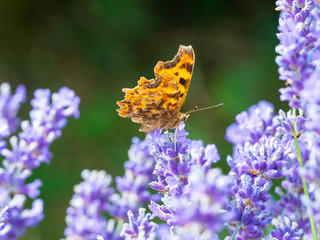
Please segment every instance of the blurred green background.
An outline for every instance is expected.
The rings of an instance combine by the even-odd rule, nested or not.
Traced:
[[[13,88],[22,83],[27,86],[29,101],[32,97],[33,91],[38,88],[49,88],[53,91],[58,91],[61,86],[69,86],[81,97],[80,120],[70,120],[62,135],[52,146],[53,158],[49,165],[44,164],[34,172],[34,177],[42,179],[41,197],[45,203],[45,219],[34,229],[29,229],[22,239],[58,239],[63,237],[65,212],[73,193],[73,186],[80,181],[80,173],[82,169],[104,169],[114,177],[124,173],[123,166],[133,136],[144,138],[145,134],[138,132],[139,125],[118,116],[116,110],[116,100],[123,100],[124,94],[120,91],[124,87],[131,88],[136,86],[140,76],[154,78],[153,68],[159,60],[166,61],[172,59],[176,53],[180,44],[192,45],[195,51],[196,59],[194,73],[183,110],[187,111],[195,106],[204,107],[224,102],[224,107],[195,113],[189,118],[187,127],[191,139],[201,139],[206,143],[216,143],[222,160],[218,165],[228,172],[225,160],[226,156],[232,153],[232,146],[224,140],[225,129],[232,122],[237,114],[263,99],[275,103],[276,112],[279,108],[287,109],[287,103],[280,103],[278,90],[283,84],[278,78],[274,49],[278,42],[276,37],[278,17],[274,2],[269,0],[227,1],[197,0],[199,1],[139,0],[57,0],[53,1],[33,0],[1,0],[0,5],[0,73],[1,81],[9,82]],[[20,115],[27,119],[30,104],[24,104]]]

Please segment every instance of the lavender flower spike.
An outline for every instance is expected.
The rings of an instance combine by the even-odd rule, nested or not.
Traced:
[[[146,214],[144,208],[140,208],[139,211],[139,216],[135,217],[132,212],[133,211],[128,210],[128,215],[129,223],[124,224],[121,232],[121,236],[124,236],[124,239],[129,240],[146,240],[144,239],[152,240],[156,238],[156,230],[157,226],[154,222],[150,222],[151,214],[149,213]]]
[[[0,86],[0,140],[1,140],[6,137],[8,137],[15,131],[18,126],[20,122],[20,119],[16,117],[21,103],[25,102],[26,98],[26,90],[24,86],[23,85],[19,85],[14,95],[11,95],[11,88],[9,84],[7,83],[2,83]],[[1,145],[0,148],[1,150]]]
[[[6,223],[5,223],[7,220],[7,213],[6,213],[8,209],[8,206],[3,206],[5,207],[0,207],[1,211],[0,209],[0,231],[4,229],[2,228],[4,228]]]
[[[171,239],[216,239],[219,232],[232,215],[228,213],[222,215],[222,211],[228,202],[227,192],[230,187],[231,179],[227,176],[223,175],[220,170],[211,168],[212,163],[216,163],[220,158],[216,147],[212,144],[205,147],[202,141],[192,141],[186,138],[188,134],[184,129],[184,124],[179,125],[176,141],[174,143],[175,135],[167,131],[162,134],[160,138],[155,139],[155,143],[152,152],[156,158],[157,162],[154,173],[158,177],[157,181],[151,182],[150,186],[156,190],[163,194],[161,205],[153,201],[149,204],[149,208],[152,212],[154,217],[156,216],[165,221],[171,226]]]
[[[40,199],[36,199],[40,193],[39,188],[43,183],[38,179],[27,182],[27,178],[32,175],[32,169],[36,168],[43,162],[49,162],[51,157],[49,150],[52,141],[61,136],[61,130],[65,125],[67,117],[72,115],[78,117],[78,107],[80,100],[73,91],[67,88],[62,88],[59,92],[52,95],[52,103],[50,103],[51,94],[49,90],[36,90],[35,97],[32,102],[42,103],[34,105],[30,113],[30,121],[23,121],[21,124],[22,132],[18,133],[18,136],[12,136],[9,140],[11,146],[0,147],[0,154],[5,158],[0,169],[0,206],[8,206],[6,224],[0,234],[0,238],[13,240],[17,239],[25,232],[27,228],[36,226],[44,217],[43,210],[43,201]],[[25,99],[25,88],[21,86],[17,90],[15,96],[11,98],[8,94],[0,97],[2,113],[2,117],[7,116],[7,119],[12,119],[7,123],[19,123],[15,116],[20,104]],[[28,197],[32,200],[30,209],[25,208],[26,201],[30,201]],[[6,85],[1,84],[2,92]],[[40,92],[46,92],[46,95],[37,94]],[[12,130],[17,126],[12,125]],[[4,123],[0,119],[0,124]],[[0,128],[4,127],[0,125]]]
[[[75,193],[70,202],[70,207],[68,207],[66,219],[67,227],[65,230],[66,239],[96,239],[97,235],[107,236],[108,225],[106,220],[103,215],[103,212],[107,210],[108,205],[107,201],[114,192],[110,185],[112,181],[111,176],[104,171],[95,171],[83,170],[81,174],[84,181],[78,185],[76,185],[74,189]]]
[[[67,118],[70,116],[79,117],[79,112],[78,107],[81,99],[70,89],[65,87],[60,89],[58,93],[52,93],[52,103],[50,103],[51,94],[49,89],[39,89],[35,91],[34,98],[31,102],[33,109],[30,113],[30,121],[24,121],[21,125],[23,131],[19,134],[18,138],[14,137],[11,141],[12,147],[12,151],[7,148],[1,151],[1,154],[7,159],[12,162],[20,162],[25,168],[32,169],[38,167],[43,162],[49,162],[52,156],[49,150],[50,144],[56,139],[61,136],[61,130],[67,122]]]
[[[272,224],[276,227],[276,229],[271,231],[271,236],[272,236],[274,240],[300,240],[304,233],[302,229],[298,229],[298,224],[295,222],[290,223],[290,220],[286,217],[279,217],[277,218],[272,220]]]
[[[304,87],[305,82],[311,75],[315,68],[313,59],[316,59],[317,49],[317,42],[319,38],[319,33],[315,30],[316,23],[316,19],[311,13],[314,8],[317,8],[317,3],[312,0],[295,0],[291,1],[279,0],[276,3],[280,11],[279,28],[280,33],[278,35],[280,42],[275,51],[281,55],[276,57],[276,61],[279,66],[280,79],[286,81],[289,86],[285,88],[280,89],[281,97],[279,98],[283,101],[289,101],[290,107],[299,108],[303,106],[303,104],[300,100],[300,94]]]
[[[243,144],[246,142],[254,143],[259,141],[260,138],[264,135],[270,136],[274,134],[277,126],[276,120],[274,117],[274,108],[272,104],[268,102],[264,101],[260,101],[257,105],[254,105],[249,108],[248,111],[244,111],[236,116],[236,123],[231,124],[226,131],[226,140],[234,144]]]

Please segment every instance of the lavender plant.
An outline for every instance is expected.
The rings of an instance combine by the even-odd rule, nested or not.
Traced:
[[[190,140],[182,122],[174,133],[160,130],[148,134],[145,140],[133,139],[131,148],[128,153],[130,159],[124,164],[125,171],[124,176],[115,178],[115,187],[112,186],[112,177],[104,171],[84,170],[81,175],[84,180],[73,188],[75,193],[67,210],[65,236],[67,240],[83,239],[116,240],[128,239],[143,240],[147,239],[204,240],[224,239],[229,240],[256,239],[318,239],[320,222],[320,63],[319,59],[320,35],[320,6],[316,0],[277,0],[276,8],[280,13],[278,38],[280,42],[275,51],[280,55],[276,58],[279,69],[280,79],[286,81],[286,87],[280,89],[280,99],[289,103],[290,111],[276,111],[271,103],[262,101],[236,116],[236,121],[226,129],[226,140],[233,144],[233,151],[226,160],[231,170],[226,175],[214,165],[220,160],[217,147],[213,144],[204,145],[202,140]],[[61,130],[65,125],[69,116],[79,117],[78,107],[80,100],[71,89],[63,88],[57,93],[51,94],[49,90],[37,90],[31,103],[33,109],[30,113],[30,121],[21,122],[16,116],[21,103],[25,101],[25,88],[20,85],[12,96],[9,85],[3,83],[0,88],[0,154],[5,158],[0,169],[1,192],[0,205],[0,239],[16,239],[24,233],[27,227],[36,226],[43,218],[43,201],[38,198],[42,182],[38,179],[26,184],[26,179],[31,175],[33,169],[39,167],[42,162],[49,162],[52,156],[49,150],[50,144],[61,135]],[[32,199],[32,209],[25,209],[26,199]],[[19,124],[22,131],[14,136]],[[281,183],[274,187],[275,178]]]
[[[40,166],[42,162],[49,163],[52,156],[49,150],[50,146],[53,141],[61,136],[61,129],[66,125],[68,117],[73,116],[77,118],[79,114],[78,108],[80,100],[73,91],[67,88],[61,88],[59,92],[51,94],[48,89],[39,89],[35,91],[31,104],[33,108],[30,113],[30,120],[21,121],[17,116],[20,104],[26,100],[26,90],[24,86],[19,86],[13,96],[10,92],[10,87],[7,83],[3,83],[0,88],[0,111],[1,133],[1,149],[0,153],[4,158],[0,172],[0,180],[1,184],[0,189],[1,194],[0,203],[2,207],[1,214],[1,224],[0,239],[17,239],[25,232],[27,228],[36,226],[43,218],[43,201],[38,198],[40,192],[39,188],[42,184],[41,180],[37,179],[27,183],[28,177],[32,175],[32,170]],[[31,209],[26,208],[26,200],[32,200]],[[21,131],[14,135],[19,125],[21,126]]]

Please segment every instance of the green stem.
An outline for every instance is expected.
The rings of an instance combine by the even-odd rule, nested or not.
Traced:
[[[238,224],[233,233],[230,240],[235,240],[237,234],[240,228],[240,225]]]
[[[297,134],[295,127],[295,121],[293,121],[293,128],[294,140],[297,157],[298,160],[300,164],[300,168],[303,168],[303,164],[300,150],[298,141]],[[313,239],[316,240],[317,240],[317,237],[315,225],[312,215],[310,211],[308,211],[309,219],[312,231]],[[304,193],[307,198],[308,201],[310,201],[310,197],[309,194],[306,180],[305,180],[304,176],[301,176],[303,187]],[[296,116],[296,110],[297,109],[293,108],[293,115]]]

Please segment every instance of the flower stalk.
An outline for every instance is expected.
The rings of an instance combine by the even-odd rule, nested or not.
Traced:
[[[235,229],[232,235],[230,240],[235,240],[236,237],[239,231],[240,227],[240,225],[238,225]]]
[[[300,168],[303,168],[303,164],[300,150],[298,138],[295,126],[295,121],[293,121],[293,129],[294,137],[293,135],[294,140],[297,158],[300,164]],[[313,237],[314,240],[317,240],[317,236],[315,224],[311,211],[308,211],[308,214],[311,228]],[[304,193],[307,198],[308,201],[310,201],[310,198],[307,184],[306,180],[304,176],[301,176],[303,187]],[[297,109],[293,108],[292,109],[293,116],[296,116],[296,110]]]

